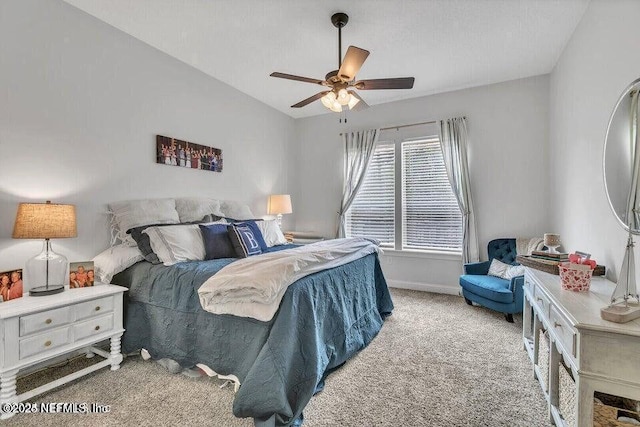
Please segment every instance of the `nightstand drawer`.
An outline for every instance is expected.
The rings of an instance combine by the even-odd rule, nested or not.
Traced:
[[[70,306],[57,309],[51,310],[31,315],[20,317],[20,330],[19,335],[24,336],[32,333],[54,328],[70,323],[72,320],[72,310]]]
[[[82,303],[76,305],[76,320],[81,320],[87,318],[101,315],[104,313],[112,311],[114,306],[113,297],[109,296],[110,297],[106,297]]]
[[[20,340],[19,349],[20,347],[20,359],[24,359],[37,354],[47,352],[57,347],[65,345],[70,343],[70,335],[69,337],[70,327],[63,328],[47,332],[28,338]]]
[[[113,314],[108,314],[110,315],[95,318],[75,325],[73,326],[74,332],[74,339],[77,341],[92,336],[101,334],[112,330],[113,326]]]

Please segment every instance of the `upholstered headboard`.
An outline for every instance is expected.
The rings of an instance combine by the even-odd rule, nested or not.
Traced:
[[[201,220],[207,215],[212,215],[240,220],[253,219],[255,217],[250,208],[244,203],[237,201],[190,197],[192,198],[176,198],[136,200],[109,203],[109,211],[111,215],[111,225],[112,245],[118,241],[132,245],[136,244],[127,231],[135,227],[153,224],[176,224]]]

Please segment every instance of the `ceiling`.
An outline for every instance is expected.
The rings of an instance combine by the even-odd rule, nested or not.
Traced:
[[[549,73],[552,69],[588,5],[589,0],[357,0],[347,2],[337,0],[64,0],[78,8],[168,54],[295,118],[328,113],[319,101],[300,109],[291,109],[291,105],[322,90],[320,86],[268,77],[274,70],[323,80],[326,73],[337,68],[337,31],[330,21],[331,14],[341,11],[349,15],[349,23],[343,30],[343,53],[350,44],[369,50],[371,54],[358,75],[358,79],[416,76],[413,90],[360,91],[361,95],[370,105]]]

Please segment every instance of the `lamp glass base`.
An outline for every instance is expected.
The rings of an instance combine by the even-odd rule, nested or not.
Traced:
[[[29,296],[45,296],[59,293],[64,291],[64,285],[51,285],[47,286],[41,286],[33,288],[29,290]]]
[[[28,260],[25,265],[25,284],[27,289],[43,288],[47,287],[43,285],[48,285],[49,289],[57,288],[62,286],[69,281],[69,277],[68,268],[69,264],[66,257],[53,251],[49,240],[45,240],[43,246],[42,252],[34,257]],[[47,295],[52,293],[45,293],[41,295]],[[31,291],[29,295],[35,295]]]

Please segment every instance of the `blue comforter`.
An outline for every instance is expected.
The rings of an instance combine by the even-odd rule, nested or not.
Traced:
[[[185,367],[192,367],[197,363],[204,363],[219,374],[235,374],[242,384],[235,397],[233,411],[236,416],[266,419],[275,415],[276,425],[290,425],[300,422],[303,409],[316,391],[321,388],[325,376],[368,345],[381,329],[384,318],[392,312],[393,305],[376,253],[353,262],[300,279],[289,287],[274,318],[268,322],[228,315],[217,315],[204,311],[200,305],[197,290],[209,277],[234,260],[230,259],[180,263],[170,267],[141,262],[115,277],[113,282],[129,287],[125,318],[124,351],[129,352],[146,348],[154,358],[172,358]],[[288,249],[292,246],[285,246],[271,250]]]

